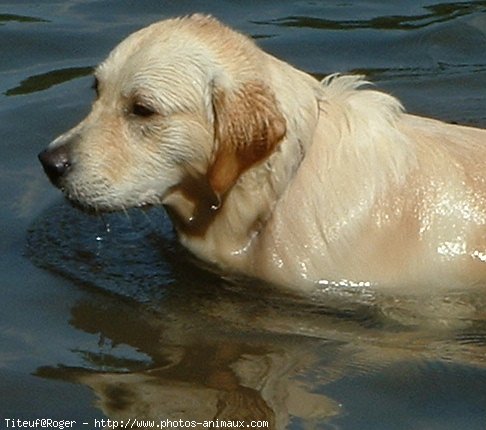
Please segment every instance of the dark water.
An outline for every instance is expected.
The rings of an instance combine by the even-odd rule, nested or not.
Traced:
[[[346,297],[337,302],[315,297],[311,302],[284,297],[257,284],[235,284],[199,269],[174,241],[169,224],[162,210],[105,216],[102,220],[81,213],[65,204],[43,176],[35,156],[50,140],[85,116],[92,98],[90,72],[115,44],[132,31],[161,18],[198,11],[209,12],[254,37],[269,52],[319,77],[335,71],[359,71],[399,98],[411,112],[486,128],[486,2],[382,1],[83,1],[26,1],[0,2],[0,195],[1,199],[0,358],[0,428],[13,428],[11,419],[53,418],[77,421],[76,429],[95,428],[95,419],[127,420],[132,419],[235,420],[268,420],[273,428],[368,429],[482,429],[486,427],[486,319],[483,296],[430,297],[416,301],[404,298]]]

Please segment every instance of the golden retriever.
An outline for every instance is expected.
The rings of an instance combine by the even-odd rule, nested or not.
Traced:
[[[196,15],[162,21],[134,33],[117,46],[95,72],[96,100],[89,115],[76,127],[54,140],[39,156],[47,175],[73,203],[95,211],[113,211],[135,206],[165,205],[182,244],[198,257],[224,272],[258,278],[299,292],[341,286],[426,291],[444,287],[463,288],[486,284],[486,131],[406,114],[397,99],[367,86],[361,77],[332,75],[321,82],[262,51],[250,39],[222,25],[212,17]]]

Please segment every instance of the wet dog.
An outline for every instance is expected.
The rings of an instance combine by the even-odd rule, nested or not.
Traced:
[[[39,156],[48,177],[75,204],[94,211],[113,211],[135,206],[165,205],[182,244],[203,260],[225,272],[257,278],[296,290],[313,291],[316,287],[367,286],[428,290],[443,287],[465,288],[486,283],[486,131],[406,114],[397,99],[369,87],[360,77],[332,75],[321,82],[260,50],[251,40],[207,16],[195,15],[156,23],[133,34],[116,47],[95,72],[96,100],[89,115],[74,128],[56,139]]]

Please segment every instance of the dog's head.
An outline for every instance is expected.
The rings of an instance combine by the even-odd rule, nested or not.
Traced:
[[[286,126],[274,94],[263,78],[264,71],[263,54],[245,37],[230,30],[211,18],[196,15],[186,18],[163,21],[134,33],[121,43],[95,71],[96,99],[88,116],[74,128],[56,139],[39,156],[46,173],[54,184],[63,190],[68,199],[83,207],[98,211],[113,211],[135,206],[166,204],[178,216],[187,221],[207,217],[211,211],[217,211],[229,191],[245,171],[268,157],[285,134]]]

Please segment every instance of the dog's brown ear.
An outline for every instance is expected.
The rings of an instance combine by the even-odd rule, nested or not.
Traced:
[[[235,183],[241,174],[253,165],[266,159],[275,149],[286,133],[286,121],[279,109],[274,95],[269,88],[259,81],[252,81],[241,85],[237,90],[233,91],[219,88],[215,86],[213,90],[213,101],[216,147],[216,151],[208,173],[209,183],[216,194],[222,199],[226,193]]]

